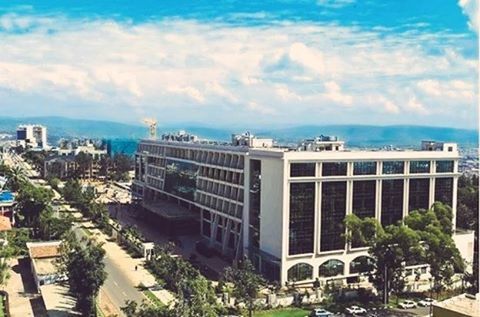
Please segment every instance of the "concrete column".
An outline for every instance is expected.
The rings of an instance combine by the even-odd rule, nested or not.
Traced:
[[[432,206],[435,201],[435,177],[431,177],[429,180],[429,209]]]
[[[408,211],[409,193],[409,179],[407,178],[408,179],[404,179],[404,183],[403,206],[403,216],[402,218],[406,217],[408,215]]]
[[[456,223],[457,205],[457,196],[458,180],[458,176],[454,176],[456,177],[453,177],[453,185],[452,206],[453,219],[452,220],[453,224],[452,229],[455,230],[456,228]]]

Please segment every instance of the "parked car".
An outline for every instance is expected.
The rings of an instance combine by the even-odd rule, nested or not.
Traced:
[[[403,309],[409,309],[416,308],[417,306],[417,305],[414,301],[410,300],[405,300],[405,301],[399,304],[399,307]]]
[[[362,308],[363,307],[355,306],[355,305],[345,309],[347,313],[347,314],[354,315],[362,315],[367,313],[366,309]]]
[[[430,306],[437,301],[433,300],[435,299],[430,298],[426,298],[418,302],[418,305],[421,306],[426,307]]]
[[[312,310],[308,316],[309,317],[330,317],[334,314],[324,309],[320,308],[316,308]]]

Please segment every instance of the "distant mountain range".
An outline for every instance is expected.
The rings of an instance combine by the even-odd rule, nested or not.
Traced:
[[[437,127],[400,125],[384,126],[350,125],[306,125],[277,129],[250,129],[252,133],[262,137],[272,137],[280,143],[295,143],[302,139],[322,135],[334,135],[345,141],[348,146],[369,147],[378,147],[387,145],[400,146],[418,146],[421,140],[432,140],[454,142],[466,147],[478,147],[478,131],[474,130]],[[21,124],[35,123],[47,126],[50,142],[53,143],[61,137],[75,137],[113,139],[139,139],[147,136],[148,130],[146,126],[128,124],[106,121],[76,119],[61,117],[44,117],[10,118],[2,117],[0,121],[0,133],[7,133],[14,134],[17,126]],[[232,133],[245,132],[243,131],[231,131],[224,128],[214,128],[188,124],[184,126],[178,125],[167,125],[159,127],[159,134],[166,132],[171,132],[181,129],[197,135],[201,138],[217,140],[229,140]]]

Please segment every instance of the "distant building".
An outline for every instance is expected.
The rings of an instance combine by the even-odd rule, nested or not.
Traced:
[[[64,179],[69,178],[74,176],[77,170],[77,166],[76,161],[74,155],[53,155],[55,156],[50,156],[45,159],[44,163],[43,174],[43,178],[49,178],[56,177],[54,178]]]
[[[233,135],[231,143],[205,141],[183,133],[181,138],[166,137],[159,140],[141,140],[135,158],[135,179],[132,186],[133,193],[142,200],[145,216],[155,215],[162,222],[176,221],[179,227],[194,219],[200,228],[199,232],[208,246],[234,260],[248,255],[258,270],[271,280],[308,285],[318,278],[322,284],[328,281],[358,285],[365,265],[369,260],[368,249],[349,244],[344,240],[345,228],[343,221],[346,215],[355,214],[360,217],[375,217],[385,226],[400,221],[412,210],[431,207],[436,200],[451,205],[453,212],[453,226],[455,226],[459,156],[455,143],[422,142],[421,150],[386,151],[358,150],[346,150],[343,142],[332,136],[307,139],[292,147],[277,147],[273,140],[257,138],[252,134]],[[421,290],[429,287],[429,265],[419,263],[408,268],[411,274],[420,276],[422,283],[415,283],[412,290]],[[463,257],[474,238],[471,234],[464,234],[463,238],[472,240],[464,243],[460,249]]]
[[[480,294],[475,295],[464,294],[457,296],[453,297],[441,302],[434,303],[432,309],[433,317],[476,317],[480,316]]]
[[[61,147],[54,149],[57,155],[62,156],[76,156],[82,152],[90,156],[94,160],[98,160],[103,157],[108,155],[107,149],[99,148],[101,147],[91,140],[82,140],[75,142],[68,142],[64,143]]]
[[[37,125],[20,125],[17,129],[17,146],[22,146],[25,148],[44,149],[48,149],[47,138],[47,129],[45,126]]]

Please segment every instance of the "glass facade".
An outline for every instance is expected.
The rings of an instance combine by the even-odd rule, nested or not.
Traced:
[[[331,277],[344,274],[344,262],[334,259],[332,259],[325,262],[319,266],[319,276],[322,277]]]
[[[326,163],[322,163],[322,176],[346,176],[347,174],[347,163],[345,162],[324,162]]]
[[[249,196],[250,200],[249,221],[249,244],[254,247],[259,248],[259,241],[260,219],[261,179],[261,160],[250,160],[250,185]]]
[[[291,163],[290,166],[290,176],[293,177],[314,177],[315,175],[315,169],[316,163]]]
[[[402,219],[403,215],[404,180],[400,179],[393,180],[382,180],[382,191],[381,214],[381,223],[383,227],[393,224],[395,224]]]
[[[436,178],[435,181],[435,201],[438,201],[450,205],[448,206],[452,206],[453,192],[453,178]]]
[[[436,172],[439,173],[452,173],[454,170],[454,161],[449,160],[446,160],[442,161],[436,161]]]
[[[352,212],[360,218],[371,217],[375,218],[376,192],[376,180],[370,181],[353,181],[353,199]],[[353,248],[364,246],[359,242],[354,240],[352,243]]]
[[[290,206],[289,229],[289,255],[308,253],[312,253],[313,251],[314,224],[315,206],[315,183],[290,183]]]
[[[404,168],[405,162],[403,161],[384,161],[382,164],[382,174],[404,174]]]
[[[300,263],[291,267],[287,272],[287,277],[288,281],[298,281],[309,280],[313,278],[313,266],[310,265],[306,263]]]
[[[419,209],[429,209],[429,189],[430,179],[410,179],[409,184],[409,212]]]
[[[164,190],[167,192],[177,196],[194,202],[194,196],[196,189],[196,181],[198,170],[198,166],[194,164],[181,161],[171,160],[167,160],[166,169],[166,174],[165,179]]]
[[[320,247],[321,251],[342,250],[345,246],[345,242],[342,235],[345,233],[345,228],[343,223],[346,213],[346,182],[322,182],[322,199],[321,222],[321,230]]]
[[[375,175],[376,173],[376,162],[372,161],[367,161],[365,162],[354,162],[354,167],[353,174],[356,175]]]
[[[414,174],[417,173],[430,173],[430,161],[411,161],[410,164],[410,173]]]

